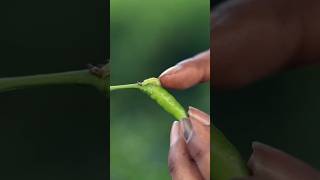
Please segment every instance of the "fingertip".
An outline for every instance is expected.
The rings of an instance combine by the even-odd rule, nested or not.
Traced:
[[[198,70],[192,67],[184,65],[180,65],[179,64],[180,68],[179,70],[174,72],[175,73],[163,73],[159,78],[161,85],[167,88],[176,89],[181,90],[189,88],[196,84],[200,82],[200,75],[198,72]]]
[[[159,77],[172,75],[177,73],[178,72],[182,69],[181,65],[178,64],[165,70]]]
[[[198,55],[194,57],[187,59],[168,69],[163,72],[159,77],[162,86],[169,88],[176,89],[180,89],[180,90],[189,88],[199,83],[207,81],[210,78],[208,72],[207,72],[210,68],[205,55],[207,53],[203,53],[205,54]]]
[[[195,120],[201,123],[206,126],[210,126],[210,116],[204,112],[198,109],[191,106],[190,105],[188,111],[189,117],[193,120]]]
[[[163,87],[175,89],[183,89],[187,88],[185,85],[184,81],[186,80],[183,74],[185,74],[184,71],[185,71],[185,67],[182,67],[184,66],[178,64],[164,71],[159,77],[160,82]]]
[[[187,86],[180,80],[174,75],[170,76],[164,76],[160,78],[160,81],[162,86],[167,88],[172,89],[182,90],[187,88],[190,86]]]
[[[172,82],[170,81],[170,77],[167,75],[165,75],[161,74],[158,79],[159,79],[162,86],[168,88],[172,88]]]
[[[172,125],[170,136],[170,146],[173,146],[179,139],[179,123],[178,121],[174,121]]]

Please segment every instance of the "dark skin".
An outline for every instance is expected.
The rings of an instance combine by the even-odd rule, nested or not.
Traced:
[[[212,36],[211,46],[213,50],[214,82],[216,88],[238,88],[277,72],[318,62],[320,57],[320,22],[317,20],[320,15],[320,1],[314,0],[299,1],[295,0],[233,0],[213,10],[212,19],[212,28],[211,32]]]
[[[164,72],[160,77],[162,85],[169,88],[180,89],[185,89],[210,80],[210,64],[211,66],[211,82],[216,90],[232,89],[239,88],[279,72],[320,62],[320,6],[320,0],[306,0],[302,2],[297,0],[231,0],[213,10],[211,18],[211,57],[208,51],[184,61]],[[183,123],[174,123],[172,128],[169,158],[169,164],[171,175],[174,180],[180,180],[185,179],[189,180],[210,179],[210,160],[205,161],[204,157],[210,158],[209,153],[210,149],[205,150],[210,142],[210,136],[203,134],[210,134],[210,130],[204,123],[191,118],[196,114],[204,114],[197,109],[190,118],[190,122],[195,126],[193,136],[202,138],[192,138],[188,142],[179,137],[184,135]],[[303,162],[285,153],[260,143],[253,143],[253,153],[248,163],[248,167],[252,172],[252,176],[247,179],[257,180],[268,179],[274,180],[287,179],[303,179],[307,180],[320,179],[319,172]],[[207,120],[210,124],[209,115]],[[199,153],[189,153],[195,151]],[[201,141],[201,143],[194,142]]]

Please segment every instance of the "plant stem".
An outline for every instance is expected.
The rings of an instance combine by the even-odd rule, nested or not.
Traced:
[[[102,91],[107,92],[107,84],[106,77],[99,77],[91,73],[90,70],[79,70],[77,71],[72,71],[59,73],[45,74],[25,76],[18,77],[14,77],[0,78],[0,92],[4,92],[34,87],[53,85],[90,85],[95,87]]]
[[[120,85],[110,86],[110,91],[124,89],[138,89],[142,87],[138,84],[136,83],[132,84]]]

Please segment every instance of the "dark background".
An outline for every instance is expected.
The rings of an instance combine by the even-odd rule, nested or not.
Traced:
[[[320,90],[319,82],[320,78],[320,66],[314,66],[312,67],[305,67],[298,70],[293,70],[264,79],[242,89],[225,92],[214,92],[214,102],[213,106],[214,114],[214,122],[238,148],[247,160],[252,151],[251,146],[251,141],[259,141],[283,150],[309,163],[320,170],[320,157],[319,159],[320,145],[319,140],[320,134],[319,130],[320,124],[320,114],[319,110],[320,104],[320,98],[319,94]],[[218,3],[218,0],[213,3]]]
[[[225,1],[227,0],[210,0],[210,7],[212,8]]]
[[[4,93],[0,94],[0,179],[11,180],[30,179],[39,180],[48,179],[72,180],[105,179],[109,177],[108,173],[109,155],[108,150],[109,138],[109,116],[106,112],[109,108],[109,101],[106,101],[105,95],[90,87],[64,86],[58,87],[47,87]],[[0,2],[0,77],[25,75],[83,69],[89,63],[98,64],[105,63],[109,56],[108,49],[109,35],[108,28],[109,20],[108,3],[104,0],[93,1],[87,0],[62,0],[48,1],[32,0],[28,1],[18,0]]]

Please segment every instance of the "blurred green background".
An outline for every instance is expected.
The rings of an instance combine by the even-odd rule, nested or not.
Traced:
[[[209,10],[210,6],[209,1],[187,0],[167,0],[157,1],[153,0],[145,1],[120,1],[112,0],[111,5],[111,70],[112,68],[111,84],[125,84],[140,81],[153,76],[157,77],[164,70],[182,60],[209,48]],[[169,136],[171,125],[174,119],[165,112],[145,95],[135,90],[112,92],[110,99],[111,107],[111,150],[110,154],[111,162],[111,179],[116,180],[130,179],[151,180],[159,180],[170,179],[167,164],[167,158],[169,146]],[[185,107],[192,106],[197,107],[209,113],[210,105],[209,99],[210,95],[208,84],[203,84],[184,91],[171,91],[175,96]]]
[[[11,180],[31,179],[36,180],[100,180],[108,178],[108,165],[109,117],[106,111],[109,107],[108,102],[103,94],[90,87],[61,86],[30,89],[0,94],[0,179]],[[32,0],[28,1],[20,0],[1,1],[0,10],[0,77],[16,76],[84,69],[88,63],[99,64],[105,62],[108,55],[107,50],[108,34],[108,14],[107,1],[103,0],[94,1],[88,0],[60,0],[50,1]]]
[[[319,140],[320,134],[319,130],[320,124],[320,113],[319,109],[320,105],[320,87],[319,83],[320,77],[320,65],[307,67],[297,70],[293,70],[272,76],[257,82],[247,87],[237,90],[221,92],[214,92],[213,98],[214,100],[213,106],[214,124],[222,130],[225,134],[238,148],[247,160],[252,152],[251,145],[251,141],[259,141],[270,145],[280,149],[313,165],[315,168],[320,169],[320,145]],[[220,4],[223,0],[214,2]]]

